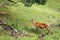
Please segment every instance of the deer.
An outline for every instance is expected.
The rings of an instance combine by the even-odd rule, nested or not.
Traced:
[[[50,31],[49,28],[49,24],[40,22],[36,22],[35,19],[33,19],[29,21],[32,22],[33,25],[38,29],[45,29],[49,32],[47,33],[48,35]]]

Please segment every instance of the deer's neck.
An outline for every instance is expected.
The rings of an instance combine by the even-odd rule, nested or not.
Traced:
[[[37,23],[34,21],[31,22],[35,25]]]

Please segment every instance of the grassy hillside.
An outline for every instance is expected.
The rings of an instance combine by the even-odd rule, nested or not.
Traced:
[[[12,5],[6,6],[8,5],[4,6],[0,6],[0,11],[6,12],[7,13],[11,15],[11,17],[6,18],[7,23],[10,25],[14,24],[14,28],[15,26],[19,31],[20,32],[23,30],[27,30],[27,31],[31,36],[32,34],[32,37],[26,36],[28,37],[19,37],[18,40],[38,40],[37,36],[38,38],[38,33],[36,33],[32,32],[31,28],[34,27],[30,21],[29,23],[30,20],[36,16],[38,16],[38,18],[34,19],[38,22],[50,23],[49,20],[53,21],[55,19],[52,17],[48,18],[48,16],[52,15],[58,18],[59,20],[60,16],[60,0],[47,0],[47,3],[44,5],[39,5],[35,4],[31,7],[26,7],[23,5],[24,4],[20,2],[13,6]],[[44,40],[60,40],[60,31],[59,33],[60,29],[59,27],[54,27],[52,28],[53,34],[46,35],[44,38]],[[0,35],[0,40],[14,40],[14,37],[4,34],[5,33],[0,31],[1,37]],[[56,30],[57,33],[55,33]],[[40,32],[42,31],[37,31]],[[5,0],[5,2],[6,2],[6,1]],[[7,7],[7,8],[6,9],[6,7]]]

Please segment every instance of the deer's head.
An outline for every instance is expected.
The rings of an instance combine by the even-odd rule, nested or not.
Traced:
[[[34,18],[30,20],[30,22],[35,23],[36,22],[35,19],[39,16],[35,16]]]

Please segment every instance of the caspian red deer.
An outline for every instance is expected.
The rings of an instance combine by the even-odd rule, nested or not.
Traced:
[[[45,29],[49,32],[48,33],[50,32],[49,25],[50,24],[40,22],[36,22],[33,18],[31,21],[32,23],[36,28]]]

